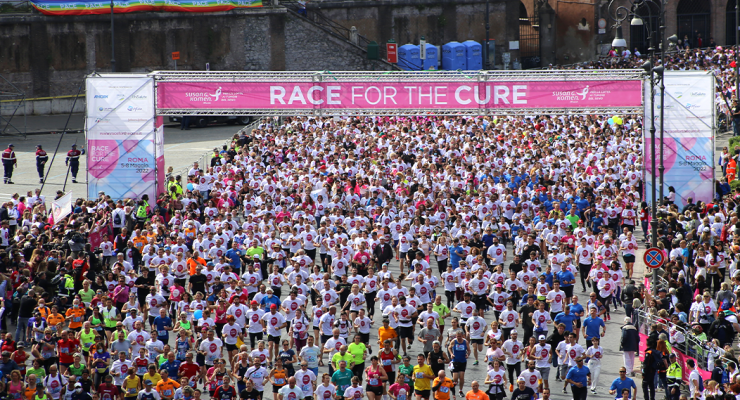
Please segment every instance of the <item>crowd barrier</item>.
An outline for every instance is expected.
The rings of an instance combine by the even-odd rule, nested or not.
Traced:
[[[705,342],[698,340],[691,330],[675,326],[672,329],[676,330],[675,338],[669,349],[672,353],[676,354],[677,360],[682,368],[683,381],[688,382],[688,372],[686,368],[686,361],[690,359],[694,360],[697,370],[705,381],[711,379],[712,371],[716,362],[720,362],[725,365],[733,361],[717,354],[709,349]],[[650,333],[650,327],[658,323],[659,317],[656,315],[651,315],[641,310],[636,310],[634,324],[638,331],[639,339],[639,357],[640,361],[644,361],[645,352],[647,348],[647,339]],[[668,282],[659,276],[658,281],[658,287],[669,289]],[[645,287],[647,291],[651,290],[651,280],[646,277],[644,281]],[[677,338],[684,337],[683,343]]]

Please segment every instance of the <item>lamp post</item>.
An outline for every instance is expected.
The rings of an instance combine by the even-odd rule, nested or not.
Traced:
[[[640,6],[645,5],[648,13],[648,26],[649,60],[641,66],[649,74],[650,84],[650,115],[651,171],[651,198],[651,247],[657,247],[657,209],[658,203],[656,163],[656,130],[654,113],[655,109],[655,89],[660,79],[661,95],[661,151],[660,171],[661,179],[661,192],[662,194],[663,152],[662,146],[663,138],[663,92],[664,87],[663,78],[664,66],[662,65],[664,56],[663,49],[661,49],[661,66],[654,66],[653,61],[655,57],[655,39],[656,33],[652,30],[650,25],[652,14],[650,10],[650,2],[643,0],[628,0],[629,8],[622,6],[615,6],[616,0],[611,0],[608,7],[609,16],[615,21],[616,35],[612,43],[612,47],[626,47],[627,44],[622,34],[622,22],[631,16],[630,26],[642,26],[644,22],[638,11]],[[653,293],[657,295],[658,272],[655,268],[652,273]],[[661,19],[663,12],[663,0],[657,0],[660,5]]]
[[[489,53],[489,37],[490,32],[489,13],[490,13],[489,8],[489,0],[486,0],[485,21],[485,28],[484,51],[484,70],[490,70]]]
[[[111,71],[114,72],[116,71],[115,64],[116,64],[115,57],[115,51],[114,28],[114,0],[111,0],[110,4],[111,14],[110,12],[111,18]]]

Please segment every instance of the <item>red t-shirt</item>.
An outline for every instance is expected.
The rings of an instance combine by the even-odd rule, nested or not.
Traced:
[[[98,391],[101,400],[115,400],[118,394],[119,390],[115,385],[103,383],[99,386]]]
[[[74,361],[73,356],[75,348],[79,346],[80,342],[76,339],[69,339],[65,340],[58,340],[59,355],[59,359],[60,363],[73,363]]]
[[[196,364],[195,363],[191,363],[183,362],[180,366],[178,370],[178,373],[182,373],[182,375],[188,378],[192,378],[194,376],[200,371],[200,367]]]

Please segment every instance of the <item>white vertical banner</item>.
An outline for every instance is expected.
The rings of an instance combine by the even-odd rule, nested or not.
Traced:
[[[644,159],[645,198],[648,202],[652,202],[652,138],[650,133],[651,119],[655,120],[656,152],[656,184],[659,185],[659,169],[661,161],[661,147],[663,152],[662,160],[664,168],[664,196],[668,195],[669,187],[674,187],[676,194],[675,204],[681,208],[691,198],[695,201],[711,202],[714,194],[714,132],[715,128],[714,87],[714,76],[709,71],[665,71],[664,121],[663,144],[660,140],[660,86],[655,86],[655,116],[651,112],[650,94],[651,88],[648,80],[644,86],[645,93]],[[656,190],[659,196],[660,186]]]
[[[156,194],[156,156],[154,90],[154,82],[152,77],[133,74],[93,74],[86,77],[86,126],[88,173],[88,197],[92,198],[97,197],[99,191],[103,191],[114,199],[138,198],[147,193],[152,199]]]
[[[68,192],[67,194],[56,200],[51,203],[50,223],[55,224],[62,220],[72,212],[72,193]]]

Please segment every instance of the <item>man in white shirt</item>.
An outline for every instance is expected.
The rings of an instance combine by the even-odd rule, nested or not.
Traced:
[[[262,318],[264,329],[268,336],[268,340],[270,356],[270,360],[277,358],[279,352],[281,335],[281,330],[287,326],[285,317],[281,313],[277,312],[277,305],[273,303],[270,307],[270,312],[265,314]]]
[[[479,316],[479,310],[475,309],[471,318],[466,321],[465,326],[467,337],[470,341],[473,349],[475,360],[473,365],[479,365],[478,357],[478,353],[483,350],[483,340],[485,331],[487,324],[485,320]]]

